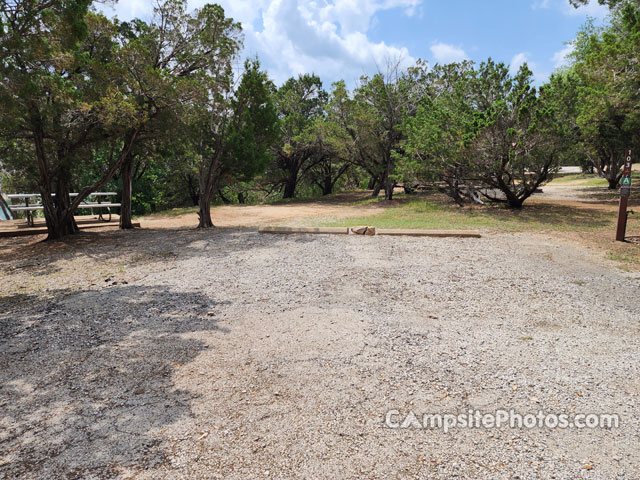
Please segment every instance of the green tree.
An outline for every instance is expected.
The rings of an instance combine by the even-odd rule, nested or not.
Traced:
[[[470,145],[476,131],[476,113],[472,101],[472,84],[475,74],[473,62],[468,61],[444,65],[437,65],[421,79],[426,93],[422,98],[414,116],[404,116],[403,129],[407,139],[404,144],[405,154],[398,159],[398,167],[406,182],[431,182],[443,186],[443,190],[460,205],[466,200],[480,200],[474,184],[464,180],[472,176],[473,165],[470,153]]]
[[[273,99],[274,88],[266,73],[260,70],[260,63],[256,60],[245,62],[245,69],[238,87],[232,96],[225,101],[219,100],[217,104],[210,106],[209,115],[210,123],[203,128],[203,136],[200,144],[199,185],[199,228],[213,227],[210,211],[211,202],[215,192],[232,182],[247,181],[263,171],[271,160],[270,150],[277,136],[277,114]]]
[[[144,115],[128,97],[120,82],[124,72],[115,60],[118,46],[113,42],[114,25],[103,16],[88,12],[89,0],[41,1],[4,3],[0,15],[0,75],[2,79],[0,83],[0,135],[30,144],[39,172],[39,186],[50,240],[78,231],[72,214],[88,195],[105,185],[117,171],[133,145],[145,122]],[[93,148],[116,135],[124,138],[120,151],[111,165],[106,166],[100,178],[80,189],[78,196],[72,201],[69,196],[70,182],[74,171],[90,158]]]
[[[155,7],[153,16],[148,24],[139,20],[119,25],[121,46],[119,59],[127,67],[129,93],[135,100],[138,108],[146,114],[147,123],[141,137],[150,137],[155,144],[164,139],[174,141],[170,138],[181,131],[175,128],[181,117],[187,116],[195,109],[205,111],[200,105],[209,102],[211,112],[221,111],[215,103],[221,103],[230,85],[231,63],[240,47],[240,25],[225,17],[223,9],[217,5],[207,5],[188,14],[186,0],[168,0]],[[121,165],[122,189],[122,201],[121,228],[131,228],[132,174],[136,157],[132,150]]]
[[[352,112],[353,103],[350,98],[344,81],[337,81],[332,86],[332,90],[325,108],[325,115],[316,119],[313,126],[308,133],[311,138],[306,143],[315,143],[317,161],[311,169],[311,178],[314,184],[319,188],[323,195],[331,194],[340,180],[354,165],[353,159],[356,152],[353,139],[347,130]]]
[[[551,179],[558,167],[559,151],[564,145],[557,133],[553,107],[545,103],[545,98],[532,87],[533,75],[525,63],[512,78],[504,64],[496,64],[490,60],[480,65],[474,84],[474,99],[478,105],[476,120],[479,126],[471,146],[473,165],[484,188],[483,195],[493,201],[505,201],[510,207],[519,208],[542,184]],[[501,195],[493,194],[496,189]]]
[[[403,134],[402,125],[403,119],[414,114],[419,98],[414,91],[417,84],[414,70],[402,72],[397,63],[388,65],[387,74],[379,73],[370,78],[365,76],[361,78],[361,85],[355,90],[353,100],[350,104],[350,116],[346,118],[345,130],[351,135],[355,151],[352,157],[354,163],[369,173],[374,182],[373,196],[377,197],[382,188],[385,193],[385,199],[391,200],[396,182],[395,163],[402,147]]]
[[[426,77],[429,83],[428,95],[421,104],[415,119],[404,122],[408,137],[405,147],[414,170],[426,172],[432,179],[446,182],[448,193],[460,204],[464,197],[480,201],[480,195],[492,201],[505,202],[511,207],[518,208],[545,182],[551,179],[561,158],[565,153],[569,140],[558,111],[559,94],[557,89],[549,88],[539,92],[532,86],[532,73],[525,64],[513,77],[505,65],[488,60],[475,69],[469,62],[440,67]]]
[[[577,83],[575,102],[577,106],[575,121],[582,134],[579,146],[599,175],[607,180],[611,189],[616,188],[621,178],[626,149],[637,148],[639,144],[640,116],[637,106],[640,100],[640,73],[638,69],[638,53],[640,49],[640,8],[632,3],[622,3],[614,12],[609,26],[597,29],[590,23],[582,29],[575,42],[574,62],[570,73],[575,76]]]
[[[293,198],[299,183],[319,161],[316,151],[315,141],[311,141],[310,129],[313,129],[315,120],[322,117],[327,99],[327,92],[323,90],[320,78],[315,75],[305,74],[295,78],[290,78],[276,92],[275,101],[279,119],[279,141],[274,145],[273,152],[274,160],[269,173],[272,183],[283,190],[283,198]]]
[[[240,83],[233,96],[230,104],[232,113],[227,130],[221,175],[228,177],[228,182],[250,182],[255,176],[264,172],[266,168],[273,160],[271,150],[278,137],[278,120],[274,97],[275,87],[265,71],[260,71],[260,63],[256,58],[245,62],[244,71]]]

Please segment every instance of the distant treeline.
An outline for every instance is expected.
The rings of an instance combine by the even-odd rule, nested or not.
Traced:
[[[619,184],[625,149],[638,147],[640,131],[640,8],[637,1],[607,1],[611,14],[606,27],[586,23],[573,42],[570,65],[554,73],[544,85],[535,88],[531,70],[525,64],[516,72],[490,59],[477,65],[470,61],[430,67],[422,60],[406,69],[390,61],[382,72],[362,77],[352,92],[340,81],[327,90],[315,74],[303,74],[276,87],[255,58],[245,60],[243,68],[237,68],[242,44],[241,27],[216,4],[189,12],[185,0],[166,0],[158,5],[149,21],[120,22],[96,12],[90,0],[37,0],[3,2],[0,17],[0,178],[3,192],[34,191],[41,193],[50,239],[78,231],[72,212],[92,191],[117,189],[122,199],[121,228],[132,228],[132,215],[184,205],[198,205],[201,227],[211,227],[211,202],[256,202],[333,193],[337,190],[368,188],[390,200],[398,183],[411,193],[418,187],[440,189],[459,203],[497,201],[518,209],[535,190],[553,177],[560,165],[577,164],[606,178],[613,189]]]

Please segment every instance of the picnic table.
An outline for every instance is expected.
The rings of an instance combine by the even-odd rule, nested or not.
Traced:
[[[25,194],[10,194],[6,196],[11,202],[9,208],[12,212],[19,213],[24,213],[28,226],[33,226],[33,213],[40,210],[44,210],[41,200],[41,194],[27,193]],[[111,207],[121,207],[121,203],[114,203],[108,199],[118,194],[115,192],[96,192],[89,195],[78,207],[78,209],[90,209],[92,215],[94,215],[93,209],[98,209],[98,219],[107,222],[111,221]],[[69,193],[70,197],[77,197],[79,193]],[[17,201],[21,203],[13,203]],[[105,213],[103,209],[107,209]]]

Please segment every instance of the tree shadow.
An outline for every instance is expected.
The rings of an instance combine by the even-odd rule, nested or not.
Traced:
[[[199,332],[225,332],[211,315],[226,308],[225,303],[195,292],[177,292],[168,287],[123,286],[69,294],[58,292],[54,301],[42,302],[37,297],[14,299],[22,306],[4,313],[5,308],[0,308],[0,443],[0,478],[114,478],[128,472],[159,466],[168,461],[167,453],[171,447],[162,435],[163,429],[192,415],[190,406],[194,394],[176,387],[172,378],[177,369],[190,362],[205,350],[216,347],[197,337]]]
[[[52,265],[61,260],[69,260],[81,255],[96,261],[102,262],[128,255],[140,261],[197,255],[202,255],[202,249],[193,247],[197,242],[212,243],[223,234],[238,234],[256,229],[217,227],[213,229],[182,228],[170,229],[147,229],[96,231],[83,231],[54,242],[45,242],[37,239],[25,237],[6,238],[0,239],[0,262],[8,273],[22,268],[34,275],[39,275],[58,271]],[[242,242],[226,241],[216,245],[216,249],[208,248],[209,253],[221,252],[227,254],[233,251],[246,249]]]
[[[484,210],[487,214],[495,217],[500,220],[508,220],[515,217],[519,223],[530,224],[539,224],[550,227],[552,229],[598,229],[611,225],[614,219],[609,212],[592,209],[580,208],[547,203],[536,203],[534,204],[525,204],[521,210],[509,209],[503,206],[490,206]]]
[[[618,204],[620,197],[620,191],[618,188],[614,189],[609,189],[605,187],[586,187],[582,189],[582,194],[587,203],[599,203]],[[635,185],[631,189],[631,195],[629,199],[629,205],[636,206],[640,205],[640,188]]]

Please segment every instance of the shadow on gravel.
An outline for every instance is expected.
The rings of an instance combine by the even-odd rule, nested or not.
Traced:
[[[195,332],[221,330],[216,324],[215,315],[225,304],[197,293],[177,293],[164,286],[144,287],[121,285],[94,291],[84,291],[44,304],[20,297],[20,309],[13,309],[3,300],[0,312],[0,478],[113,478],[167,462],[166,453],[171,447],[162,436],[163,428],[191,415],[192,394],[175,387],[172,377],[176,369],[190,362],[205,349],[215,348],[191,337]]]
[[[55,242],[45,242],[26,237],[4,238],[0,240],[0,268],[8,273],[19,270],[23,270],[35,275],[42,273],[54,273],[52,265],[55,261],[70,260],[78,256],[82,256],[100,262],[106,262],[129,255],[134,260],[147,260],[168,258],[180,256],[184,257],[202,255],[203,249],[193,248],[193,243],[204,241],[211,244],[206,246],[210,253],[220,252],[226,254],[236,250],[243,250],[247,247],[240,241],[228,241],[228,234],[221,243],[216,242],[217,238],[228,233],[238,233],[257,230],[253,229],[215,227],[209,230],[192,228],[186,229],[138,229],[126,231],[117,230],[103,231],[84,231]]]

